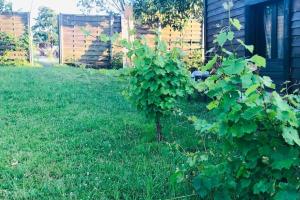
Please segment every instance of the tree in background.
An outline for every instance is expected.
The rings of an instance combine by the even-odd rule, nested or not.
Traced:
[[[123,14],[125,9],[126,5],[132,5],[133,7],[134,13],[136,20],[140,21],[149,25],[153,25],[157,26],[160,25],[163,27],[170,26],[175,29],[179,29],[179,30],[183,28],[188,19],[192,18],[202,20],[203,0],[78,0],[78,6],[82,8],[82,11],[86,13],[91,10],[101,11],[105,11],[108,13],[114,13]]]
[[[54,10],[51,9],[47,7],[40,7],[38,17],[34,20],[36,20],[36,24],[32,27],[33,33],[34,42],[39,46],[52,47],[58,44],[58,22],[57,15]]]
[[[159,26],[164,27],[169,26],[176,30],[181,30],[184,26],[187,21],[192,18],[201,21],[203,12],[203,0],[135,0],[134,5],[134,10],[135,18],[143,23],[154,26]]]
[[[12,12],[12,3],[10,2],[5,1],[7,0],[0,0],[0,14],[3,13],[8,12]]]
[[[123,14],[127,5],[132,5],[134,0],[78,0],[78,7],[80,7],[82,12],[84,13],[88,13],[92,10],[96,11],[97,12],[102,12],[118,14]]]
[[[134,10],[135,18],[141,20],[142,23],[146,23],[150,25],[159,25],[162,27],[171,26],[173,29],[180,30],[182,29],[187,21],[192,18],[202,20],[203,0],[136,0],[134,4]]]

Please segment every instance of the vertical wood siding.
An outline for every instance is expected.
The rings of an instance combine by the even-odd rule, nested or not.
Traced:
[[[229,18],[229,13],[223,7],[223,3],[227,2],[227,0],[206,0],[206,50],[208,50],[214,47],[214,43],[213,42],[215,38],[215,36],[223,27],[228,25]],[[239,19],[243,27],[240,31],[235,30],[235,38],[243,40],[245,40],[245,5],[244,0],[233,0],[234,6],[231,11],[231,17]],[[229,45],[225,46],[228,50],[236,49],[237,53],[240,55],[244,55],[245,53],[243,49],[239,47],[238,43],[237,42],[233,42],[233,44],[229,46]]]
[[[206,22],[205,26],[206,30],[206,51],[213,47],[214,47],[213,41],[215,36],[220,30],[220,29],[228,24],[228,12],[224,10],[223,6],[222,4],[228,0],[206,0]],[[291,52],[289,58],[291,61],[291,68],[290,72],[293,80],[300,80],[300,0],[292,0],[291,27],[290,26],[291,38]],[[245,26],[245,2],[248,0],[233,0],[234,6],[231,12],[231,17],[238,18],[241,22],[244,28]],[[245,40],[245,30],[243,29],[240,31],[235,31],[236,36],[240,39]],[[244,50],[239,49],[238,54],[244,56],[245,54]],[[234,48],[236,48],[238,44],[234,43]],[[209,58],[209,55],[206,56]]]
[[[295,80],[300,81],[300,1],[298,0],[294,0],[293,11],[292,15],[291,30],[291,40],[292,42],[291,46],[292,72],[292,78]]]

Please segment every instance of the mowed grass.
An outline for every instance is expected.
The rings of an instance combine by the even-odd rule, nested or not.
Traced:
[[[115,75],[115,72],[67,68],[0,68],[0,199],[109,199],[141,199],[145,200],[156,199],[170,199],[180,196],[193,194],[190,184],[171,184],[170,177],[182,162],[182,154],[170,145],[176,142],[185,149],[192,150],[196,148],[198,141],[193,128],[183,115],[164,120],[166,141],[160,144],[155,141],[154,128],[153,124],[127,102],[121,92],[127,85],[127,81]],[[202,115],[203,104],[195,103],[181,104],[184,115]],[[181,199],[194,199],[191,196]]]

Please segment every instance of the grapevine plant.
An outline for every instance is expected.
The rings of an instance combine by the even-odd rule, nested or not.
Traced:
[[[197,131],[202,135],[208,135],[219,140],[218,146],[212,146],[206,150],[205,156],[198,156],[198,160],[189,165],[193,167],[193,184],[196,191],[202,199],[262,199],[295,200],[300,199],[300,150],[299,127],[300,123],[299,108],[299,95],[281,95],[275,91],[275,86],[269,77],[259,75],[258,71],[266,66],[266,60],[257,54],[249,58],[240,58],[235,53],[225,49],[226,44],[232,43],[235,39],[233,29],[241,30],[241,23],[236,19],[230,19],[230,28],[225,28],[216,36],[215,43],[218,50],[210,61],[204,66],[202,70],[210,70],[214,69],[215,73],[197,86],[200,92],[204,92],[211,100],[207,108],[210,113],[215,116],[216,120],[211,122],[201,119],[196,120],[195,125]],[[253,54],[254,47],[247,45],[241,40],[236,41]]]
[[[157,140],[161,141],[163,137],[162,130],[161,119],[175,110],[177,99],[184,96],[188,93],[192,92],[191,82],[188,73],[182,60],[182,51],[176,47],[171,50],[167,50],[167,45],[157,36],[155,40],[156,44],[154,48],[153,48],[148,45],[144,39],[138,40],[131,42],[124,40],[120,41],[122,45],[128,49],[127,57],[131,58],[133,67],[130,71],[130,85],[128,89],[129,97],[137,108],[145,113],[147,117],[154,120],[156,125]]]

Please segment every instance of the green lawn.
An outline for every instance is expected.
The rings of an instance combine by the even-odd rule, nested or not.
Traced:
[[[126,85],[126,81],[116,76],[113,72],[67,68],[0,68],[0,199],[109,199],[144,199],[171,199],[175,197],[192,194],[189,184],[171,185],[169,178],[182,161],[182,155],[171,147],[170,143],[176,142],[186,149],[193,150],[198,142],[192,126],[181,116],[164,119],[166,142],[159,144],[155,141],[154,126],[141,114],[132,107],[122,95],[122,90]],[[194,103],[182,104],[184,114],[200,116],[203,105]]]

